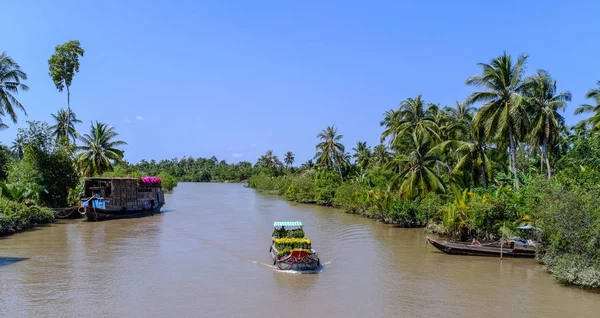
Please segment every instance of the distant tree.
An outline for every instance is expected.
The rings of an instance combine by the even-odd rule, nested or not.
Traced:
[[[343,182],[343,178],[341,168],[345,161],[345,146],[339,142],[344,136],[337,133],[337,128],[334,126],[329,126],[318,134],[317,137],[322,141],[316,146],[317,152],[315,156],[319,164],[332,168],[337,167],[340,175],[340,178]]]
[[[530,109],[531,116],[533,120],[530,134],[531,138],[531,144],[535,147],[540,146],[542,150],[542,164],[544,160],[547,167],[547,177],[551,178],[551,172],[548,147],[549,144],[553,145],[557,143],[562,128],[565,124],[565,118],[557,111],[561,110],[564,111],[566,107],[566,102],[571,101],[571,92],[565,91],[557,94],[556,87],[556,82],[549,73],[543,70],[539,70],[534,76],[526,80],[527,90],[525,99]]]
[[[11,57],[7,56],[5,52],[0,53],[0,115],[2,116],[9,115],[13,123],[17,123],[17,116],[14,108],[19,109],[27,115],[27,114],[22,104],[18,101],[14,95],[18,94],[19,90],[24,91],[28,91],[29,87],[20,82],[23,80],[27,80],[27,75],[22,71],[20,67]],[[0,122],[0,128],[4,129],[7,126]]]
[[[357,142],[357,147],[352,149],[355,153],[351,156],[356,159],[356,164],[362,169],[366,169],[369,165],[371,161],[372,157],[372,155],[370,147],[368,147],[366,142]]]
[[[70,100],[70,88],[73,78],[79,71],[80,64],[79,61],[79,57],[84,55],[84,50],[81,48],[79,40],[72,40],[61,45],[56,45],[55,52],[48,61],[49,67],[49,74],[52,78],[57,89],[61,92],[66,88],[67,92],[67,103],[68,113],[71,113]],[[70,126],[70,118],[69,116],[67,126]]]
[[[285,155],[284,161],[287,167],[289,167],[295,162],[295,158],[294,154],[290,151],[288,151]]]
[[[592,113],[592,116],[582,121],[583,124],[590,124],[592,131],[596,131],[600,130],[600,81],[597,81],[598,88],[589,90],[586,95],[586,98],[594,100],[595,105],[588,104],[584,104],[580,106],[575,110],[575,114]]]
[[[128,144],[126,142],[114,140],[118,135],[114,128],[102,123],[96,122],[91,125],[90,133],[79,137],[83,145],[78,147],[78,150],[82,151],[78,156],[78,162],[82,171],[85,176],[92,176],[112,169],[114,163],[120,162],[123,157],[123,151],[117,147]]]
[[[81,123],[81,120],[77,119],[76,115],[72,111],[61,109],[56,114],[52,114],[52,116],[57,123],[50,128],[53,129],[53,135],[58,140],[72,139],[74,141],[76,140],[77,134],[74,124]]]
[[[386,145],[382,144],[378,144],[380,145],[375,146],[373,150],[373,156],[374,162],[380,166],[384,166],[390,159],[391,158],[391,154],[388,149]]]

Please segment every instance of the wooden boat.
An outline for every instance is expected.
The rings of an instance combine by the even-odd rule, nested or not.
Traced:
[[[320,261],[317,253],[310,245],[310,240],[304,237],[304,233],[301,222],[274,222],[274,229],[272,237],[272,242],[270,252],[273,259],[273,264],[280,270],[306,271],[314,270],[320,267]],[[290,242],[291,249],[278,248],[283,241]],[[306,241],[308,245],[303,248],[298,248],[294,247],[294,242],[302,243]]]
[[[524,240],[517,238],[502,242],[502,249],[499,242],[496,242],[484,244],[475,244],[468,242],[447,242],[449,241],[439,242],[428,237],[425,240],[439,250],[447,254],[479,256],[511,257],[526,258],[534,258],[536,254],[536,250],[535,248],[539,243]]]
[[[84,182],[84,194],[81,200],[81,204],[78,209],[79,213],[86,216],[88,221],[96,221],[126,218],[132,218],[152,215],[159,212],[165,201],[159,178],[149,177],[144,178],[87,178]]]

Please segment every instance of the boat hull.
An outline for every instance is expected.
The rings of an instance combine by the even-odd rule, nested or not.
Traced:
[[[480,245],[473,245],[444,242],[439,242],[427,237],[427,242],[439,250],[445,253],[455,255],[484,256],[524,258],[535,258],[535,250],[529,250],[514,248],[503,248],[501,251],[500,247]]]
[[[282,257],[278,257],[278,252],[276,248],[272,244],[270,251],[273,259],[273,263],[279,270],[292,271],[312,271],[318,269],[320,266],[320,261],[315,250],[311,250],[312,253],[307,255],[303,255],[296,257],[293,255],[289,255]]]
[[[124,209],[120,210],[113,210],[103,209],[83,206],[78,210],[81,214],[85,215],[88,221],[101,221],[119,219],[132,218],[136,218],[154,215],[155,214],[160,213],[160,208],[139,210],[128,210]]]

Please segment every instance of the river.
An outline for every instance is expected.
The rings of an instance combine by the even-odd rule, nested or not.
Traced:
[[[535,260],[504,259],[446,255],[425,244],[425,234],[422,229],[400,229],[331,208],[289,203],[275,196],[260,195],[238,184],[205,184],[181,183],[167,198],[163,213],[150,217],[92,223],[81,220],[63,220],[55,224],[0,239],[0,317],[370,317],[596,317],[600,311],[600,293],[557,285]],[[294,274],[275,271],[270,264],[269,247],[273,221],[302,221],[306,231],[325,266],[319,274]]]

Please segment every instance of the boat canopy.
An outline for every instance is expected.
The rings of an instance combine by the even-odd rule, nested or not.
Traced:
[[[543,231],[542,230],[531,225],[525,225],[517,227],[517,229],[523,229],[521,230],[530,229],[534,229],[539,231]]]
[[[282,222],[274,222],[273,224],[274,228],[287,227],[302,227],[302,223],[297,221],[286,221]]]

